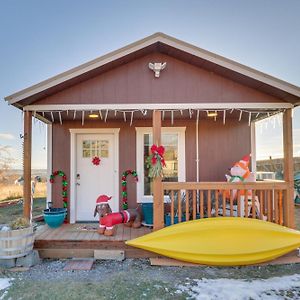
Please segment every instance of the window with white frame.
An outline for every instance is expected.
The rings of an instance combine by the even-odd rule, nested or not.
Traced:
[[[173,128],[163,127],[162,130],[162,140],[161,144],[165,147],[165,155],[164,155],[166,166],[163,170],[164,174],[163,181],[169,181],[174,182],[181,181],[185,181],[185,127],[171,127]],[[146,159],[150,154],[150,149],[153,143],[152,134],[152,128],[140,127],[136,128],[137,136],[137,170],[139,181],[137,184],[137,202],[153,202],[153,192],[152,179],[148,177],[148,170],[146,164]]]

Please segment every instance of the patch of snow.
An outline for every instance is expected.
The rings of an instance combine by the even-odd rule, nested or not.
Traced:
[[[177,293],[184,292],[192,299],[203,300],[221,300],[225,299],[232,300],[249,300],[247,299],[260,300],[295,299],[294,297],[300,296],[300,275],[296,274],[291,276],[275,277],[267,279],[244,280],[232,279],[195,279],[182,285],[177,286]],[[286,293],[286,291],[292,291],[292,293]]]
[[[7,289],[11,284],[11,280],[12,282],[13,278],[0,278],[0,291],[3,290]],[[7,292],[8,291],[3,291],[5,292],[1,295],[3,296],[0,296],[0,300],[1,300],[6,296]]]
[[[0,226],[1,230],[2,231],[6,231],[6,232],[11,230],[11,228],[9,226],[5,225],[4,224],[1,228]]]
[[[6,289],[7,288],[11,285],[11,281],[14,279],[10,278],[0,278],[0,290]]]

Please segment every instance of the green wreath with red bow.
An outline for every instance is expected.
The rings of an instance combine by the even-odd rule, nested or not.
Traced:
[[[122,173],[122,194],[123,208],[124,210],[128,209],[128,204],[127,199],[128,201],[127,194],[127,177],[128,175],[132,175],[137,183],[138,181],[138,176],[136,171],[134,170],[126,170],[126,171]]]
[[[146,164],[149,171],[148,177],[153,178],[160,177],[158,176],[163,176],[163,168],[166,167],[165,159],[164,158],[165,150],[164,146],[158,146],[154,144],[153,144],[150,149],[151,153],[147,158],[146,160]]]
[[[64,172],[60,170],[53,172],[50,176],[50,183],[52,184],[54,183],[54,179],[57,175],[61,177],[62,177],[62,189],[63,207],[66,208],[67,208],[68,204],[67,205],[68,199],[67,191],[68,185],[67,178]]]

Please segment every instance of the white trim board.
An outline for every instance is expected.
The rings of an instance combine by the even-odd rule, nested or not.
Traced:
[[[144,196],[144,163],[143,150],[144,140],[143,135],[147,133],[152,134],[152,127],[136,127],[136,169],[139,179],[137,183],[137,203],[145,203],[153,201],[153,196]],[[161,130],[162,133],[178,133],[178,182],[185,182],[186,178],[186,165],[185,142],[185,135],[186,127],[162,127]],[[167,201],[169,197],[165,196],[165,201]]]
[[[70,133],[70,199],[69,203],[70,209],[70,223],[72,224],[76,222],[76,176],[76,134],[96,134],[107,133],[114,134],[115,138],[115,154],[116,172],[115,185],[117,190],[115,195],[119,195],[119,134],[120,128],[108,128],[102,129],[104,128],[98,129],[99,128],[91,129],[82,129],[73,128],[69,129]]]
[[[51,202],[52,202],[52,184],[51,184],[49,179],[51,174],[52,174],[52,124],[47,124],[47,193],[46,208],[48,208],[48,203]]]
[[[257,166],[256,161],[256,126],[255,122],[251,122],[251,156],[251,170],[255,175],[255,179],[256,177]]]
[[[45,111],[66,111],[73,110],[80,111],[84,110],[88,111],[105,110],[137,110],[150,109],[169,110],[192,109],[206,110],[227,109],[285,109],[294,107],[289,103],[228,103],[216,102],[212,103],[186,103],[183,100],[182,103],[136,103],[128,104],[130,103],[118,104],[64,104],[60,105],[56,104],[38,105],[30,105],[24,106],[23,111]]]
[[[27,88],[6,97],[5,100],[12,104],[50,88],[102,66],[113,61],[151,45],[160,42],[200,58],[254,79],[294,95],[300,97],[300,88],[296,86],[284,81],[231,60],[216,54],[187,43],[162,33],[158,32],[145,38],[135,42],[117,50],[95,59],[72,69],[57,75],[30,87]]]

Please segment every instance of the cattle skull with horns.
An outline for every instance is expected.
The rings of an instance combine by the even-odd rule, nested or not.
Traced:
[[[158,78],[159,78],[160,74],[160,71],[164,69],[165,68],[167,63],[165,62],[163,63],[149,63],[149,69],[153,70],[155,74],[155,77]]]

